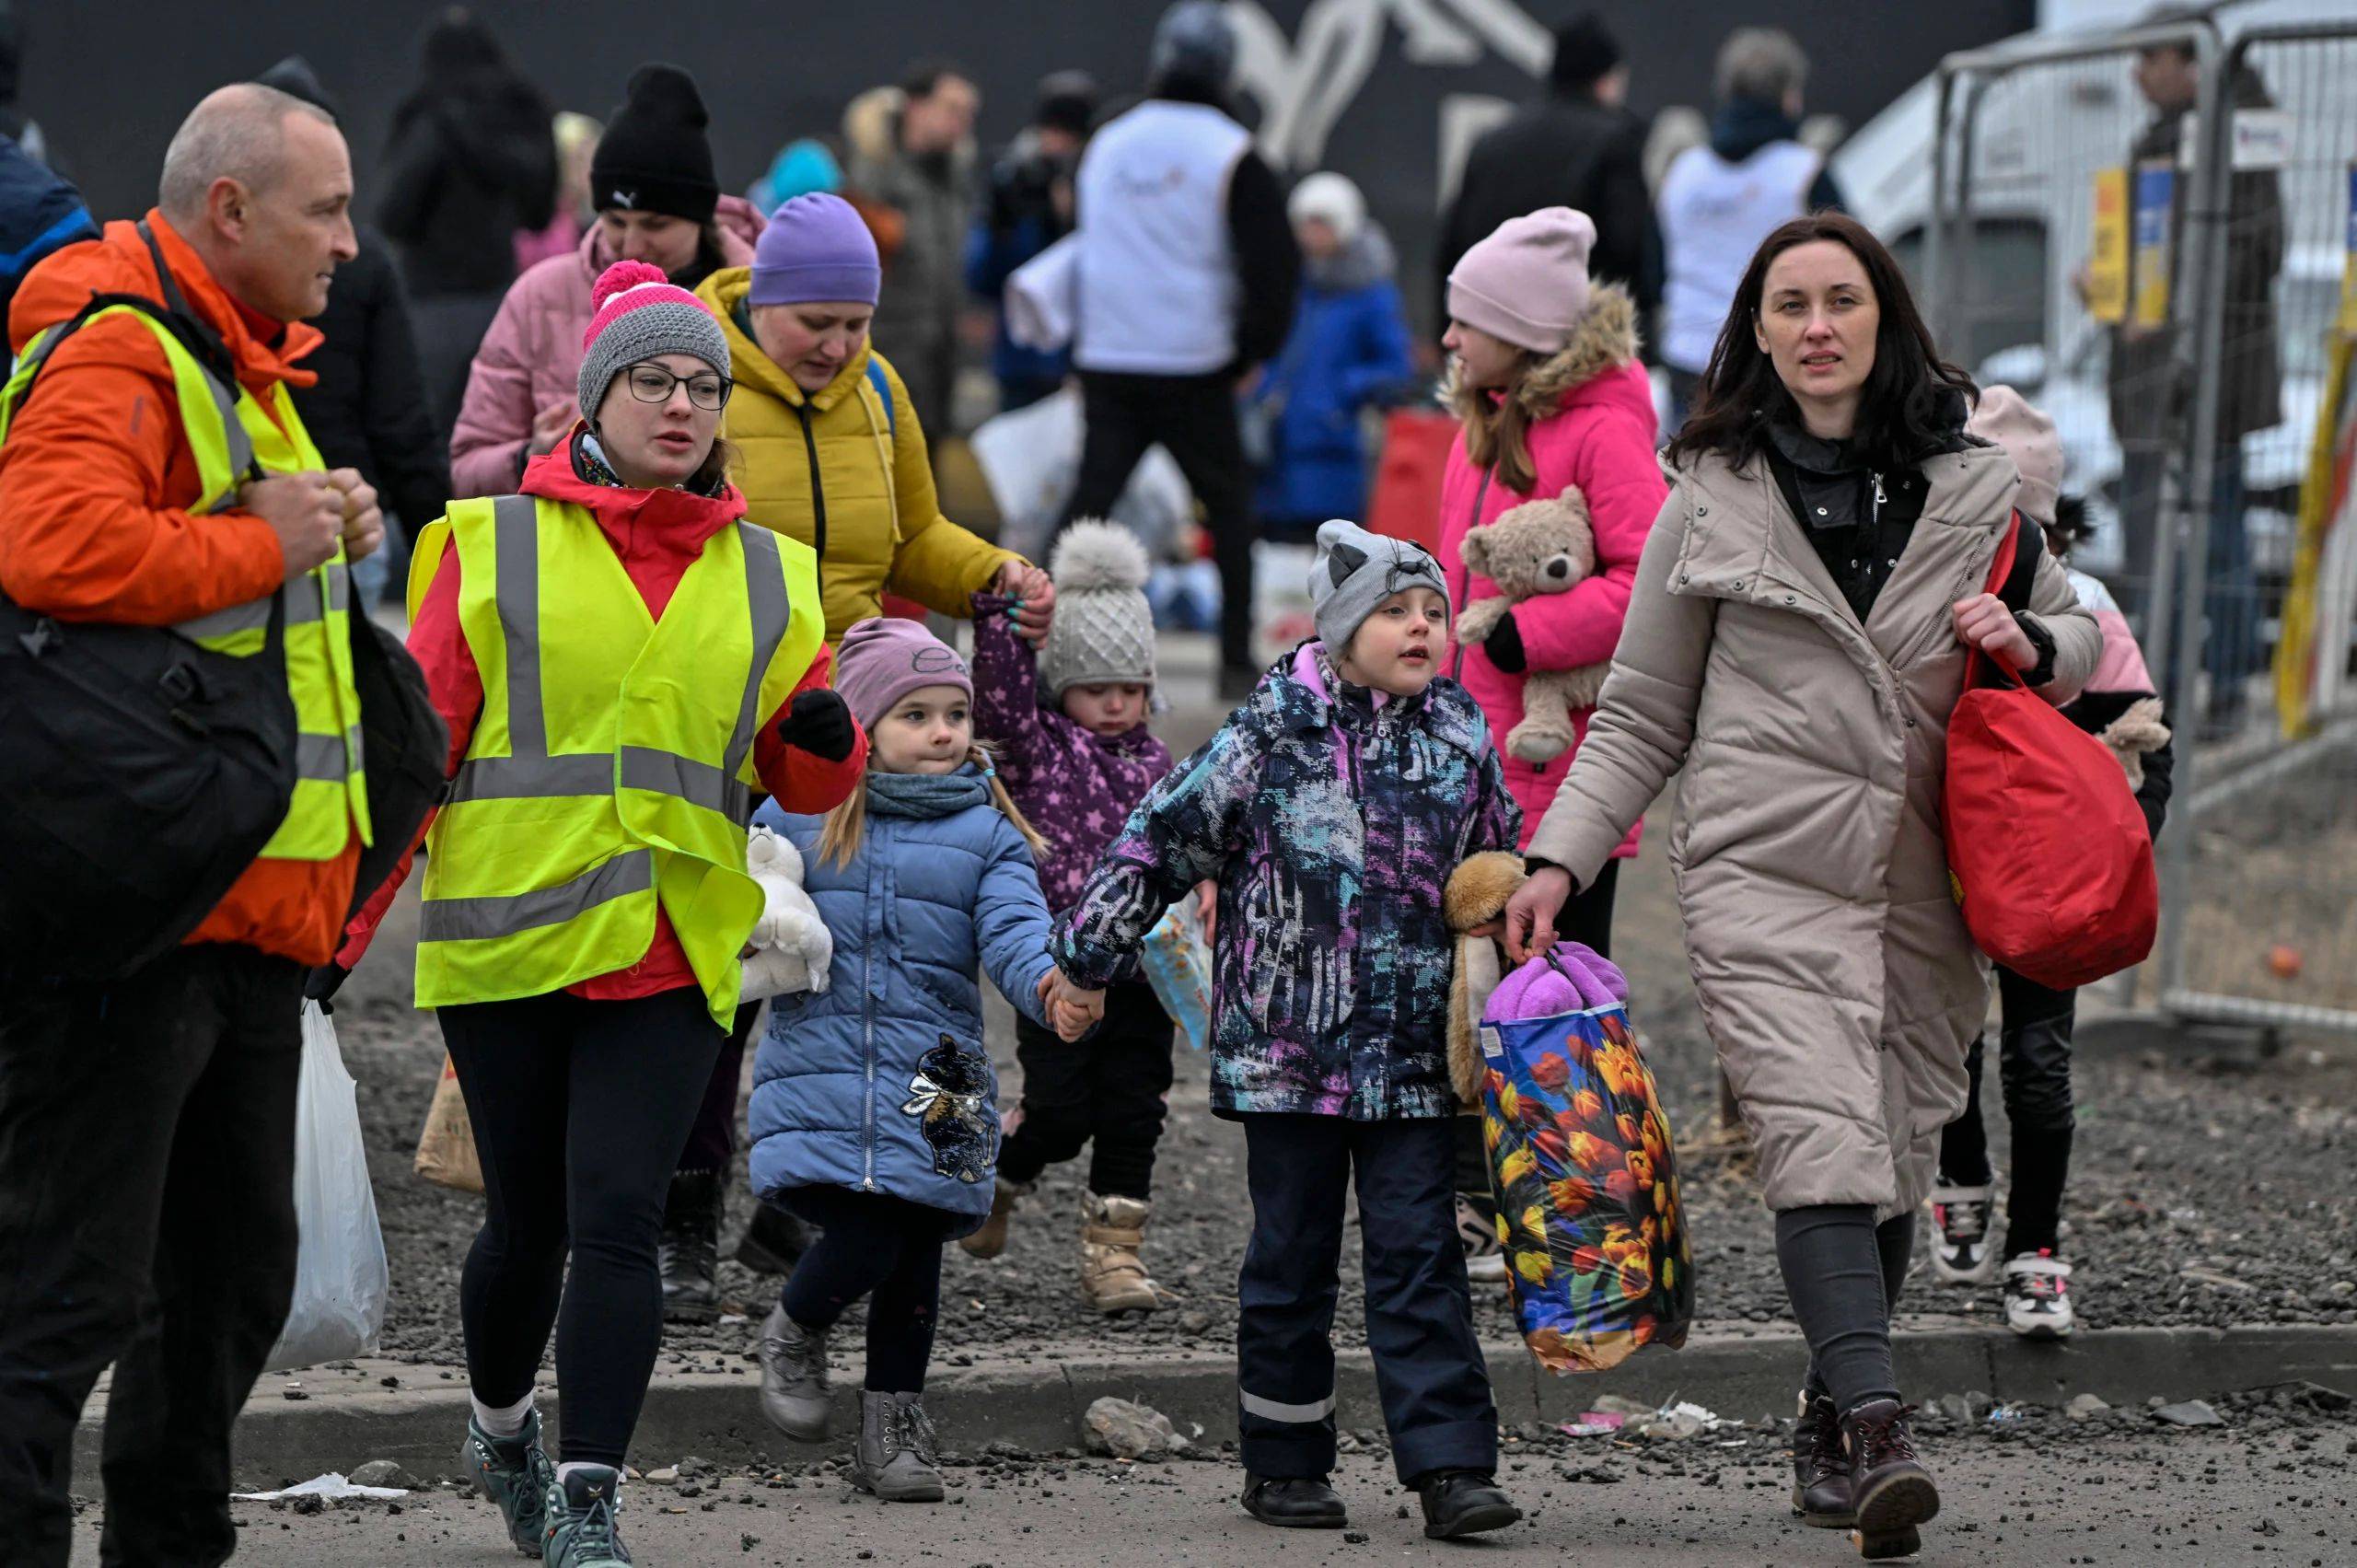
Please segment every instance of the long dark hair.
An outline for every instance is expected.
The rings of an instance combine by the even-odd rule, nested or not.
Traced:
[[[1905,466],[1948,441],[1960,401],[1978,395],[1967,373],[1941,359],[1898,266],[1887,249],[1863,225],[1839,213],[1822,212],[1790,220],[1771,233],[1760,245],[1741,279],[1686,422],[1666,450],[1674,467],[1695,455],[1714,454],[1739,468],[1758,456],[1766,445],[1768,425],[1777,418],[1797,423],[1795,401],[1755,337],[1769,266],[1782,252],[1814,241],[1838,242],[1858,257],[1880,309],[1875,364],[1862,390],[1852,444],[1860,455],[1877,467]]]

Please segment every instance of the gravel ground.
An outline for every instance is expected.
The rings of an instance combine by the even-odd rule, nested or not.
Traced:
[[[2079,1132],[2065,1238],[2081,1319],[2091,1326],[2357,1321],[2357,1189],[2345,1180],[2357,1144],[2357,1048],[2345,1041],[2298,1042],[2273,1059],[2176,1053],[2159,1041],[2087,1057],[2078,1066]],[[1074,1274],[1082,1166],[1057,1167],[1018,1214],[1008,1253],[989,1264],[949,1251],[938,1357],[954,1365],[972,1352],[1040,1355],[1233,1346],[1235,1275],[1247,1234],[1239,1131],[1207,1113],[1205,1059],[1181,1047],[1146,1256],[1160,1278],[1186,1299],[1153,1318],[1101,1319],[1080,1308]],[[363,1086],[362,1110],[395,1286],[385,1353],[447,1364],[460,1360],[456,1280],[479,1215],[479,1200],[421,1182],[410,1164],[442,1058],[433,1022],[405,1005],[415,907],[409,889],[336,1014],[348,1065]],[[1632,1008],[1680,1137],[1707,1132],[1715,1115],[1714,1074],[1689,985],[1661,841],[1662,807],[1644,852],[1622,872],[1615,949],[1634,987]],[[1782,1322],[1786,1312],[1765,1214],[1741,1173],[1702,1157],[1684,1168],[1702,1319],[1713,1324]],[[670,1331],[669,1348],[684,1356],[746,1350],[776,1283],[725,1264],[723,1293],[753,1321]],[[1994,1315],[1995,1290],[1941,1286],[1920,1268],[1901,1315]],[[1019,1089],[1010,1011],[993,996],[989,1036],[1010,1104]],[[1202,703],[1183,703],[1163,732],[1180,749],[1205,736],[1218,716]],[[1480,1329],[1490,1337],[1514,1334],[1504,1287],[1479,1292]],[[1348,1258],[1337,1339],[1359,1340],[1355,1260]],[[740,1156],[729,1213],[732,1234],[749,1207]],[[2007,1135],[1991,1083],[1988,1113],[2001,1160]]]
[[[640,1562],[787,1564],[937,1561],[1021,1568],[1061,1563],[1138,1562],[1147,1540],[1156,1560],[1184,1563],[1301,1563],[1308,1554],[1441,1553],[1423,1539],[1370,1434],[1340,1464],[1335,1481],[1353,1514],[1347,1533],[1300,1535],[1260,1528],[1236,1508],[1234,1462],[1137,1464],[1004,1450],[947,1456],[948,1502],[939,1508],[882,1505],[851,1492],[832,1460],[784,1470],[723,1470],[683,1458],[678,1483],[627,1486],[622,1523]],[[2035,1406],[1961,1422],[1928,1415],[1919,1432],[1945,1498],[1921,1561],[1952,1565],[2251,1561],[2310,1565],[2357,1563],[2357,1428],[2344,1398],[2289,1388],[2218,1400],[2219,1428],[2168,1427],[2146,1411],[2106,1411],[2081,1422]],[[1841,1533],[1806,1530],[1790,1518],[1784,1425],[1724,1426],[1682,1442],[1573,1437],[1532,1425],[1508,1434],[1501,1478],[1526,1511],[1526,1522],[1471,1549],[1536,1561],[1601,1549],[1619,1561],[1688,1566],[1856,1562]],[[489,1506],[442,1484],[399,1502],[333,1504],[305,1513],[286,1504],[237,1504],[241,1563],[289,1565],[416,1558],[439,1562],[514,1562]],[[73,1562],[95,1564],[99,1509],[88,1505]]]

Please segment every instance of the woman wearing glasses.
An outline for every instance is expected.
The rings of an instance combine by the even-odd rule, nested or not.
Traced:
[[[737,1012],[740,954],[764,902],[745,867],[745,827],[757,789],[797,814],[828,811],[861,780],[865,743],[831,690],[813,552],[748,523],[717,430],[731,392],[729,348],[710,311],[649,264],[624,261],[599,277],[577,389],[585,417],[562,443],[527,466],[518,496],[460,502],[421,540],[410,643],[449,730],[450,796],[432,826],[420,917],[417,1005],[435,1008],[471,1119],[488,1203],[459,1287],[472,1406],[461,1462],[524,1549],[563,1565],[624,1561],[614,1534],[617,1482],[663,1331],[657,1249],[668,1186]],[[560,1463],[542,1451],[531,1389],[552,1329],[563,1406]],[[341,959],[354,962],[392,888],[372,899]]]

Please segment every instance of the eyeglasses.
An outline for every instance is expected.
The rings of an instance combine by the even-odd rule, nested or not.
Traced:
[[[658,405],[668,401],[674,388],[684,384],[691,402],[696,408],[714,412],[723,408],[734,389],[732,379],[709,373],[682,377],[659,366],[643,365],[633,367],[626,376],[631,392],[638,401]]]

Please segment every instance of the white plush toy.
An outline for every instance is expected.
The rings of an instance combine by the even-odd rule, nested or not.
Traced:
[[[749,938],[750,952],[743,960],[742,1001],[749,1002],[806,991],[820,993],[828,989],[833,945],[831,935],[803,885],[804,862],[794,843],[765,826],[753,826],[749,834],[748,871],[764,889],[767,904]]]

